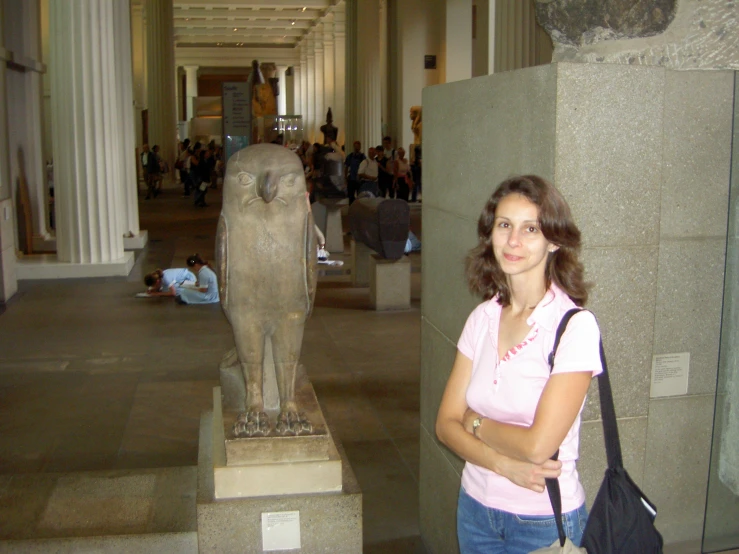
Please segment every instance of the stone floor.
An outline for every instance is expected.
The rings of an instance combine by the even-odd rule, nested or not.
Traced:
[[[149,230],[150,244],[136,255],[136,263],[130,277],[56,281],[24,281],[0,318],[0,540],[148,533],[187,533],[195,530],[194,485],[200,412],[212,408],[212,387],[218,384],[218,362],[234,341],[219,306],[179,306],[169,299],[138,299],[133,296],[143,288],[141,275],[157,267],[181,267],[191,252],[213,259],[215,226],[220,209],[220,191],[208,191],[208,208],[198,209],[171,189],[155,200],[140,201],[141,228]],[[412,255],[412,309],[403,312],[379,313],[370,310],[368,289],[351,287],[347,254],[332,257],[347,260],[343,270],[333,270],[321,277],[314,313],[306,328],[302,357],[325,413],[337,430],[364,494],[364,543],[366,553],[424,553],[418,527],[420,292],[420,254]],[[420,235],[420,205],[412,207],[413,229]]]

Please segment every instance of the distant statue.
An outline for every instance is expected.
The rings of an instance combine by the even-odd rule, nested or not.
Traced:
[[[322,125],[320,129],[324,136],[324,144],[328,145],[337,141],[338,133],[338,128],[333,125],[332,109],[329,106],[326,118],[326,124]]]
[[[413,144],[422,144],[422,106],[412,106],[410,109],[411,129],[414,136],[414,140]]]
[[[229,159],[224,183],[223,206],[217,229],[216,252],[222,307],[233,329],[236,351],[245,382],[245,413],[239,415],[233,429],[235,435],[244,437],[269,435],[272,429],[264,408],[264,364],[266,342],[271,342],[280,406],[275,430],[278,435],[310,434],[312,425],[299,410],[295,396],[296,376],[302,343],[304,325],[312,310],[316,287],[316,242],[315,227],[307,197],[307,190],[302,163],[297,155],[288,149],[274,144],[257,144],[240,150]]]

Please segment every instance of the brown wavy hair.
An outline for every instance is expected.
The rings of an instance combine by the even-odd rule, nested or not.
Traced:
[[[486,203],[478,221],[478,245],[469,252],[466,261],[466,274],[470,290],[488,300],[498,295],[498,302],[504,307],[510,305],[510,292],[506,277],[494,256],[491,237],[497,207],[501,200],[510,194],[520,194],[539,207],[538,223],[545,238],[551,243],[559,247],[555,252],[549,253],[545,269],[546,289],[554,283],[571,298],[576,305],[584,306],[587,301],[589,284],[585,283],[583,266],[578,257],[581,244],[581,234],[573,220],[569,206],[564,198],[550,182],[536,175],[513,176],[501,183]]]

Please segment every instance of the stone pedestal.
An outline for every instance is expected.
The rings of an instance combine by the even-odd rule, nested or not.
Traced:
[[[342,206],[346,204],[345,199],[322,199],[312,205],[314,220],[323,233],[326,240],[325,248],[330,253],[337,253],[344,252],[343,232],[341,210]]]
[[[405,256],[398,260],[390,260],[382,258],[376,254],[372,254],[369,261],[370,287],[370,298],[371,306],[377,311],[410,309],[411,285],[410,279],[411,271],[410,260]]]
[[[335,442],[318,406],[311,386],[304,373],[300,377],[297,393],[301,408],[306,411],[314,426],[314,435],[291,437],[265,437],[237,439],[229,435],[234,413],[222,410],[220,387],[214,388],[214,411],[204,413],[201,419],[198,465],[197,516],[199,553],[262,553],[264,549],[264,515],[297,517],[299,529],[299,547],[295,552],[362,553],[362,499],[358,484],[350,468],[340,444]]]
[[[370,278],[370,258],[373,254],[372,250],[364,244],[351,239],[351,267],[352,285],[355,287],[365,287],[369,286]]]

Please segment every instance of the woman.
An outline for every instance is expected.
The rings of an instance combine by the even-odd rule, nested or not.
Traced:
[[[408,201],[410,191],[413,185],[413,183],[409,161],[405,158],[405,151],[402,147],[397,149],[397,156],[394,162],[393,174],[394,178],[394,187],[397,193],[397,198]]]
[[[197,282],[192,288],[186,287],[182,287],[175,298],[176,302],[182,304],[207,304],[219,302],[219,295],[217,279],[215,272],[211,269],[206,261],[201,258],[197,253],[187,258],[186,265],[190,268],[197,274]]]
[[[171,268],[165,270],[157,269],[153,272],[148,274],[144,277],[144,281],[147,287],[147,296],[176,296],[184,285],[194,285],[197,279],[193,273],[186,268]]]
[[[584,491],[577,474],[580,416],[591,378],[601,372],[599,353],[599,329],[591,312],[577,313],[569,323],[557,351],[551,376],[548,361],[559,321],[569,309],[586,304],[587,296],[582,264],[577,260],[581,237],[565,200],[551,184],[539,177],[531,175],[511,178],[501,184],[489,199],[478,221],[478,245],[467,258],[467,275],[470,288],[486,300],[470,314],[458,343],[458,351],[440,406],[435,429],[440,440],[466,461],[458,503],[458,536],[461,553],[488,553],[525,554],[556,541],[558,534],[544,479],[559,477],[565,531],[573,542],[579,545],[587,516]],[[559,462],[549,460],[559,449]]]

